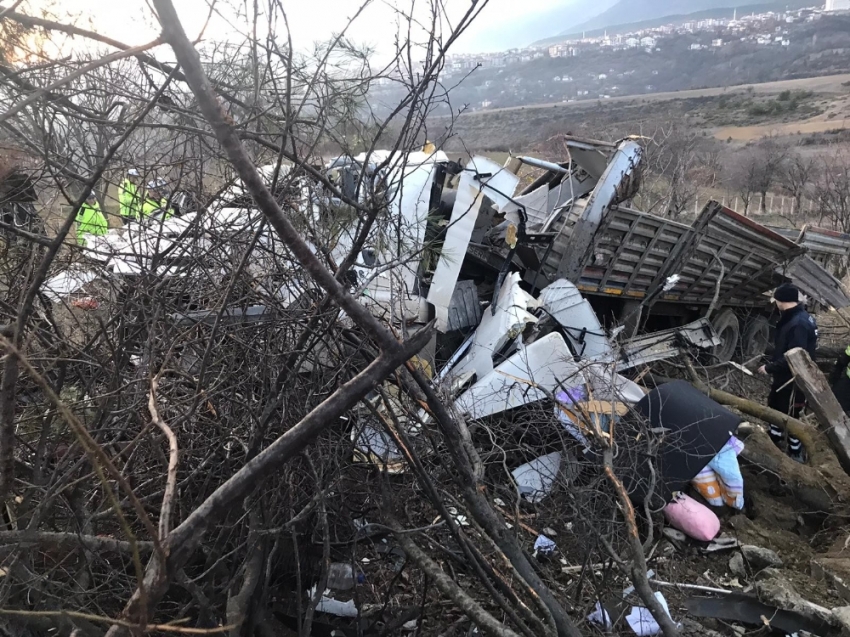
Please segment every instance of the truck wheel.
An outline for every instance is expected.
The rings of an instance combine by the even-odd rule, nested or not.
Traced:
[[[713,356],[721,363],[730,361],[734,356],[738,343],[740,332],[740,325],[738,319],[732,310],[728,309],[724,309],[711,321],[713,329],[723,342],[713,349]]]
[[[760,316],[754,316],[748,320],[742,338],[742,350],[745,361],[757,357],[763,355],[769,342],[770,334],[770,326],[767,318]]]

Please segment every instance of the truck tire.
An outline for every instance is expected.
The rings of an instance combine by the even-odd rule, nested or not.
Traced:
[[[727,308],[723,310],[711,321],[713,329],[723,342],[714,348],[712,353],[717,361],[722,363],[730,361],[733,357],[737,349],[740,333],[740,325],[738,319],[732,310]]]
[[[764,354],[769,343],[770,337],[770,326],[766,317],[757,315],[750,318],[746,324],[741,341],[743,357],[747,361]]]

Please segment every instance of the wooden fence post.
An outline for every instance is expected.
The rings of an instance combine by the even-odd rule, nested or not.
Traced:
[[[840,463],[846,472],[850,473],[850,418],[844,412],[833,393],[825,376],[812,360],[807,352],[801,348],[795,348],[785,353],[785,357],[795,378],[796,384],[807,398],[809,406],[817,417],[835,451]]]

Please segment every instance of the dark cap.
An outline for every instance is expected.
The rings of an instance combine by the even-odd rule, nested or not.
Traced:
[[[799,303],[799,290],[793,285],[786,283],[776,288],[773,295],[774,300],[781,302],[790,302]]]

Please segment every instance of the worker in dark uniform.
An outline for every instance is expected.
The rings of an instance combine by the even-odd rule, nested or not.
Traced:
[[[758,369],[759,373],[771,375],[773,378],[767,406],[797,419],[805,406],[805,395],[795,386],[792,373],[785,358],[785,353],[799,347],[804,349],[813,357],[817,346],[818,332],[816,322],[800,302],[799,290],[793,285],[783,284],[774,291],[773,300],[781,315],[775,334],[775,344],[772,360]],[[788,436],[788,453],[794,459],[800,462],[804,462],[804,453],[801,442],[793,436]],[[770,429],[770,436],[777,445],[781,446],[784,438],[782,430],[772,423]]]
[[[830,383],[834,394],[846,414],[850,415],[850,344],[839,356],[830,379]]]

